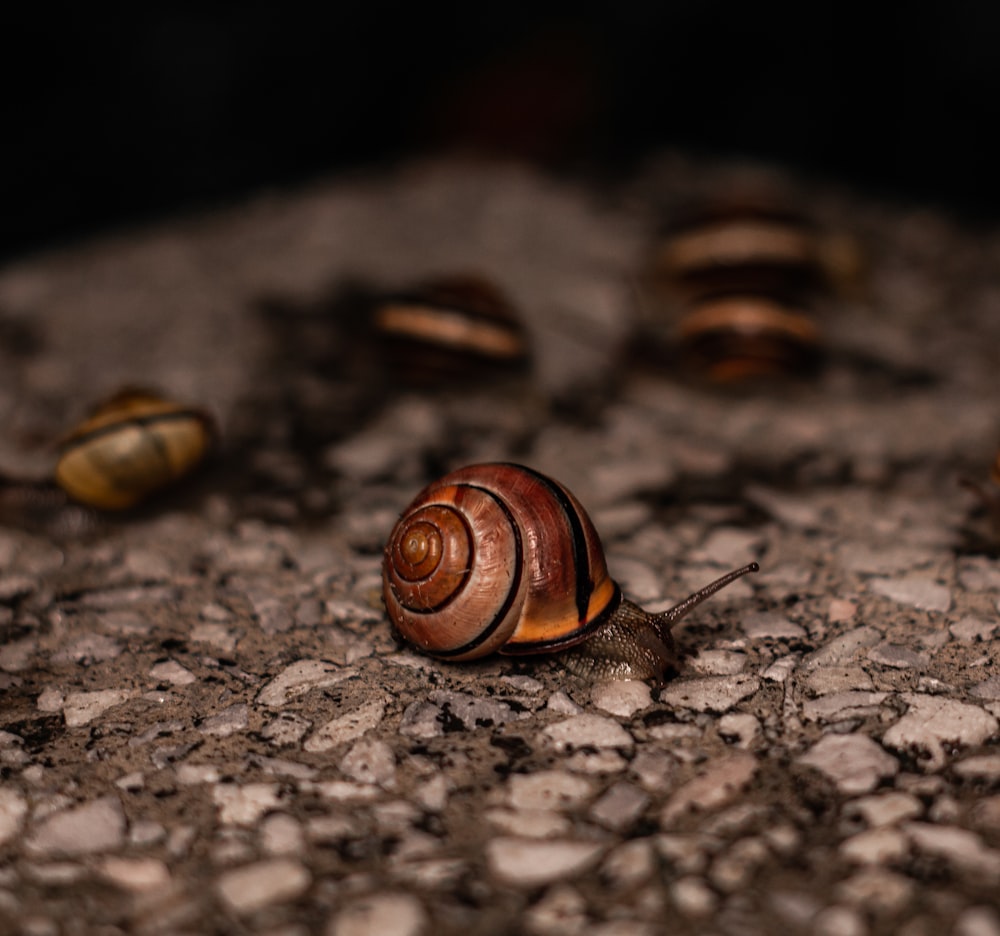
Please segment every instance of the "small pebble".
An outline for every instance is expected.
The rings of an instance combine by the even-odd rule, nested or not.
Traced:
[[[974,617],[967,616],[949,625],[949,631],[958,640],[965,643],[985,642],[991,640],[996,634],[997,630],[1000,626],[1000,621],[989,621]]]
[[[951,936],[1000,936],[1000,915],[995,908],[987,906],[976,906],[963,910],[956,922]]]
[[[953,770],[959,776],[966,779],[988,780],[994,783],[1000,782],[1000,754],[988,754],[965,758],[954,765]]]
[[[167,682],[173,685],[180,686],[188,685],[197,681],[196,675],[175,661],[169,660],[154,665],[149,672],[150,677],[157,682]]]
[[[923,805],[919,799],[910,793],[899,791],[889,791],[862,797],[844,804],[844,813],[849,816],[860,815],[868,825],[873,828],[894,825],[904,820],[916,818],[923,813]]]
[[[244,703],[239,703],[230,706],[217,714],[209,716],[200,721],[197,727],[200,733],[222,738],[227,737],[238,732],[245,731],[249,728],[249,713],[248,706]]]
[[[602,681],[595,684],[591,692],[591,701],[598,708],[620,718],[630,718],[638,712],[648,707],[653,702],[650,688],[646,683],[634,680],[620,680],[618,681]]]
[[[232,783],[220,783],[212,789],[213,800],[219,809],[219,821],[226,825],[252,826],[264,814],[279,807],[281,802],[278,784],[262,783],[258,782],[239,785]]]
[[[979,875],[995,885],[1000,882],[1000,851],[987,847],[976,833],[959,827],[917,822],[910,822],[901,827],[916,850],[937,856],[949,862],[958,870]]]
[[[171,876],[167,865],[159,859],[146,857],[130,858],[109,856],[103,860],[100,866],[101,873],[109,882],[129,891],[140,893],[165,888],[171,883]]]
[[[883,744],[898,750],[916,748],[926,753],[929,769],[938,770],[945,764],[947,757],[944,746],[959,744],[969,746],[981,744],[997,733],[1000,724],[995,717],[975,706],[934,695],[905,692],[902,697],[908,706],[906,714],[886,731],[883,737]]]
[[[28,837],[25,844],[28,851],[35,855],[80,855],[113,850],[124,844],[126,829],[126,818],[119,799],[115,796],[106,796],[87,803],[51,814],[40,823]]]
[[[750,675],[735,675],[731,676],[706,677],[677,680],[662,691],[660,696],[661,701],[674,707],[691,709],[702,712],[722,713],[727,711],[741,701],[757,692],[760,686],[760,678]]]
[[[912,575],[903,578],[895,579],[883,578],[873,579],[869,582],[872,591],[899,603],[921,610],[940,612],[948,611],[952,603],[951,589],[927,577]]]
[[[405,893],[395,893],[374,894],[351,902],[334,916],[326,930],[326,936],[420,936],[428,930],[428,916],[421,903],[415,896]]]
[[[759,612],[745,615],[739,625],[750,640],[763,640],[767,639],[792,641],[804,639],[807,633],[804,628],[788,620],[785,616],[775,612]]]
[[[375,784],[385,789],[395,788],[396,766],[396,757],[390,745],[381,740],[363,739],[353,745],[340,762],[340,770],[349,778],[361,783]]]
[[[829,734],[824,736],[804,754],[797,758],[797,763],[817,769],[835,783],[840,791],[847,794],[866,793],[873,789],[884,779],[895,775],[899,768],[898,762],[869,737],[861,734],[839,735]]]
[[[626,781],[621,781],[611,786],[594,804],[589,811],[589,816],[595,823],[616,832],[623,832],[632,827],[643,814],[650,802],[650,797],[636,786]]]
[[[0,845],[1,845],[17,836],[28,810],[28,804],[24,797],[16,790],[11,787],[0,786]]]
[[[504,837],[490,840],[486,846],[486,857],[489,870],[507,884],[523,887],[537,887],[582,874],[597,863],[605,847],[600,843],[563,840],[539,840]]]
[[[528,774],[513,774],[507,779],[506,802],[515,809],[541,810],[553,810],[572,809],[590,800],[594,794],[594,785],[592,781],[564,771],[554,770],[543,770]]]
[[[90,692],[72,692],[67,695],[63,704],[63,713],[67,727],[78,727],[88,724],[107,710],[123,703],[131,697],[131,693],[126,690],[117,690],[110,689]]]
[[[311,691],[329,687],[344,681],[355,675],[356,670],[320,660],[301,660],[290,665],[265,685],[258,694],[257,700],[260,704],[273,708],[281,708]]]
[[[702,674],[723,676],[740,674],[746,667],[748,660],[747,654],[730,650],[710,649],[702,649],[686,663],[692,671]]]
[[[702,878],[691,876],[678,878],[669,885],[669,892],[671,900],[680,914],[689,919],[704,919],[711,915],[716,909],[718,904],[718,897]]]
[[[802,717],[806,720],[827,723],[853,718],[863,718],[876,715],[882,705],[889,697],[888,693],[881,692],[847,691],[805,700],[802,706]]]
[[[748,713],[729,713],[720,718],[718,724],[718,734],[724,739],[731,742],[744,749],[751,747],[761,734],[761,726],[759,721],[755,716]]]
[[[853,909],[846,907],[833,906],[820,911],[812,921],[811,933],[815,936],[866,936],[868,929],[863,917]]]
[[[835,890],[836,897],[847,905],[858,907],[882,916],[897,914],[906,909],[914,898],[917,886],[916,882],[910,878],[890,870],[873,866],[867,866],[837,884]]]
[[[215,884],[220,897],[231,911],[241,915],[250,914],[264,907],[295,900],[308,890],[312,882],[311,872],[298,861],[290,858],[274,858],[229,871],[222,875]]]
[[[872,648],[869,652],[869,660],[874,663],[897,669],[923,669],[927,664],[926,657],[906,647],[889,643],[882,643]]]
[[[904,858],[909,850],[909,842],[907,837],[897,829],[890,827],[884,827],[864,831],[848,838],[840,844],[839,851],[842,857],[850,863],[873,865],[884,865],[896,863]]]
[[[633,749],[635,743],[631,734],[612,718],[590,714],[580,714],[550,725],[542,731],[543,738],[559,752],[564,752],[587,748],[613,748],[629,751]]]
[[[661,811],[659,820],[662,827],[668,828],[678,819],[690,812],[702,812],[717,808],[733,800],[755,777],[759,768],[758,759],[748,752],[734,752],[714,759],[701,766],[697,775],[674,792]]]
[[[332,719],[307,738],[303,746],[305,750],[313,753],[326,751],[360,737],[380,724],[384,717],[386,704],[384,699],[376,699],[361,705],[353,711]]]

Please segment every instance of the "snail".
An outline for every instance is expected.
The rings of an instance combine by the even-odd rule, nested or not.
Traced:
[[[373,310],[373,326],[382,343],[393,375],[413,383],[432,383],[520,371],[526,366],[529,358],[527,338],[523,326],[509,301],[495,285],[484,278],[467,275],[454,275],[430,280],[405,293],[385,298]]]
[[[663,234],[650,263],[650,286],[657,303],[673,326],[669,340],[682,367],[715,381],[726,382],[747,378],[810,374],[823,360],[822,337],[815,312],[833,292],[841,292],[840,283],[851,275],[845,238],[825,235],[787,200],[770,193],[746,193],[716,198],[683,213]]]
[[[783,305],[763,296],[743,294],[720,297],[692,304],[678,324],[678,344],[684,364],[716,382],[722,383],[775,375],[804,375],[814,368],[821,353],[820,333],[813,317],[797,308]]]
[[[998,450],[992,465],[990,475],[992,486],[988,489],[973,478],[963,476],[959,478],[960,484],[973,492],[985,507],[989,520],[989,525],[992,532],[993,548],[1000,542],[1000,450]]]
[[[54,477],[57,484],[77,502],[105,510],[123,510],[134,506],[151,494],[191,471],[206,456],[214,437],[214,423],[204,411],[165,400],[148,391],[130,388],[119,392],[98,406],[87,420],[62,440]]]
[[[662,614],[649,613],[627,599],[609,575],[600,539],[588,515],[572,493],[558,482],[529,467],[505,463],[485,463],[458,469],[426,487],[406,509],[390,535],[383,557],[383,599],[396,636],[428,654],[446,660],[465,661],[496,653],[513,655],[565,652],[563,659],[572,672],[604,678],[662,679],[678,663],[670,628],[698,604],[739,577],[759,570],[756,561],[725,575]]]

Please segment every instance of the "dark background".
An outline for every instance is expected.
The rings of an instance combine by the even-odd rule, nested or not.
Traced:
[[[227,8],[136,4],[113,12],[90,5],[2,14],[1,260],[144,220],[238,200],[252,193],[358,167],[375,167],[441,149],[470,149],[530,159],[559,171],[607,174],[626,173],[659,147],[680,146],[711,154],[747,155],[774,159],[893,198],[938,204],[969,218],[991,220],[1000,212],[996,123],[1000,72],[997,6],[960,2],[939,5],[936,13],[904,11],[891,20],[874,5],[802,4],[773,13],[755,3],[709,2],[532,5],[406,5],[376,1],[319,8],[248,2]]]

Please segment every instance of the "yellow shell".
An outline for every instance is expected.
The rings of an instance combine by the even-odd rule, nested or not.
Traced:
[[[205,457],[214,437],[213,423],[209,416],[200,410],[164,400],[147,391],[125,390],[106,401],[80,426],[61,442],[61,454],[55,470],[55,481],[75,500],[104,510],[124,510],[136,505],[152,493],[188,473]]]

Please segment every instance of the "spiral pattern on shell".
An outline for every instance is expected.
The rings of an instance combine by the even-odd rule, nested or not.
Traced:
[[[558,482],[524,466],[497,463],[471,466],[455,471],[426,487],[407,508],[390,536],[383,560],[383,596],[397,635],[429,654],[455,660],[473,659],[498,651],[509,655],[556,651],[584,641],[612,615],[621,602],[621,592],[609,575],[597,531],[576,498]]]

